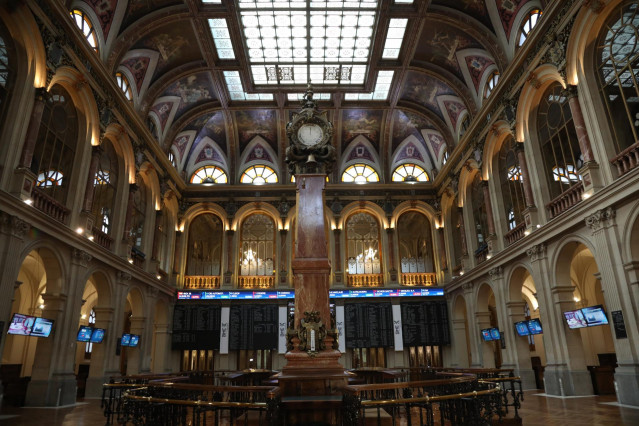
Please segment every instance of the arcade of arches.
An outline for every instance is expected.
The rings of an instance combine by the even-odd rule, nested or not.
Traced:
[[[481,0],[465,1],[377,0],[317,2],[308,28],[296,21],[296,6],[224,0],[27,0],[0,2],[0,374],[6,402],[20,385],[26,405],[51,406],[74,403],[77,395],[97,396],[109,376],[195,369],[233,370],[251,367],[278,370],[286,363],[281,346],[220,345],[216,335],[197,346],[177,339],[173,321],[179,291],[292,291],[296,230],[296,184],[285,163],[286,126],[310,80],[320,107],[333,123],[337,159],[325,186],[324,215],[333,290],[442,289],[444,295],[410,300],[438,300],[448,308],[448,338],[427,345],[369,347],[346,340],[341,361],[345,368],[376,366],[396,368],[422,365],[513,368],[526,387],[559,396],[616,393],[619,403],[639,406],[639,25],[639,0]],[[571,330],[563,313],[601,305],[609,324]],[[49,338],[6,333],[19,326],[14,313],[54,320]],[[365,300],[331,299],[338,318],[350,304],[380,302],[399,308],[406,300],[395,296]],[[80,325],[107,330],[102,343],[75,341]],[[516,335],[514,323],[538,318],[544,333],[523,337]],[[212,307],[257,306],[267,301],[210,301]],[[501,340],[483,341],[481,329],[499,328]],[[121,346],[123,333],[141,336],[137,347]],[[278,312],[291,311],[290,300],[277,299]]]

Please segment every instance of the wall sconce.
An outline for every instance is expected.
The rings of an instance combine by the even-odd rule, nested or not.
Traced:
[[[32,205],[33,201],[32,199],[28,198],[29,199],[25,199],[24,202],[24,203],[28,205]]]

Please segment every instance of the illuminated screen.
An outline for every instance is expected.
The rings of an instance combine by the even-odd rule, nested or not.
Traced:
[[[49,337],[52,330],[53,324],[54,321],[49,319],[36,317],[31,333],[31,336],[40,337]]]
[[[491,329],[484,329],[482,330],[481,331],[482,336],[484,340],[485,341],[492,341],[493,339],[491,332]]]
[[[132,334],[130,338],[130,341],[128,346],[132,347],[136,347],[138,345],[140,337],[141,336]]]
[[[94,329],[90,339],[90,342],[95,343],[102,343],[105,333],[105,329],[97,328],[95,329]]]
[[[76,340],[82,342],[89,342],[91,338],[93,332],[93,328],[89,326],[83,326],[79,328],[79,329]]]
[[[122,338],[121,339],[121,346],[128,346],[130,345],[131,335],[129,334],[123,334]]]
[[[499,329],[497,328],[492,328],[490,329],[491,335],[493,340],[499,340],[501,339],[501,335]]]
[[[530,331],[530,334],[535,335],[544,333],[539,319],[532,319],[526,322]]]
[[[515,327],[517,332],[519,336],[527,336],[531,333],[529,329],[526,321],[523,321],[515,323]]]
[[[605,312],[602,305],[593,306],[580,309],[581,310],[586,321],[589,326],[593,326],[604,325],[608,324],[608,320]]]
[[[589,326],[588,325],[585,319],[581,310],[570,311],[564,312],[565,318],[570,329],[574,329],[581,328]]]
[[[15,313],[12,318],[8,330],[8,334],[21,335],[27,336],[31,334],[32,328],[36,318],[31,316]]]

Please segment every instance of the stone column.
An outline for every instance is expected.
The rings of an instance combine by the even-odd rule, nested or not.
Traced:
[[[482,181],[481,184],[486,211],[487,219],[488,232],[488,236],[492,236],[495,235],[495,227],[493,215],[492,205],[490,197],[490,194],[487,181]]]
[[[534,207],[535,205],[532,187],[527,163],[525,153],[524,147],[522,143],[517,143],[515,149],[521,172],[522,183],[524,191],[525,202],[527,207]]]
[[[484,341],[478,333],[474,338],[477,339],[481,339],[481,364],[483,368],[495,368],[495,344],[499,344],[499,342],[489,341]],[[490,317],[490,312],[475,312],[475,320],[478,330],[489,328],[491,328]]]
[[[506,340],[513,343],[508,345],[513,347],[515,375],[522,377],[522,385],[523,389],[536,389],[535,375],[532,367],[529,344],[527,338],[519,336],[509,332],[505,332],[506,337],[511,336],[513,337]],[[506,306],[508,314],[508,325],[525,320],[524,310],[525,302],[507,302]]]
[[[442,271],[446,271],[448,269],[446,251],[445,239],[444,230],[441,226],[437,230],[440,252],[440,266]]]
[[[127,242],[129,241],[131,228],[132,224],[131,222],[133,217],[134,205],[134,197],[135,193],[138,189],[138,185],[134,183],[129,185],[129,190],[126,213],[124,229],[123,236],[123,240]]]
[[[281,286],[286,286],[287,282],[288,264],[288,250],[286,250],[286,242],[288,233],[288,229],[279,229],[280,237],[280,269],[279,273],[280,283]]]
[[[459,207],[461,208],[458,208],[458,213],[460,233],[461,246],[462,252],[462,257],[468,256],[468,251],[466,238],[464,221],[463,208]]]
[[[398,275],[397,270],[395,266],[395,242],[394,244],[395,238],[395,229],[390,227],[386,229],[389,249],[389,267],[390,279],[392,283],[397,283],[398,279]]]
[[[146,339],[147,341],[150,336],[145,335],[146,317],[131,317],[131,328],[130,333],[132,334],[141,335],[138,347],[128,347],[122,350],[127,350],[127,368],[126,375],[133,375],[141,373],[143,368],[143,362],[145,346],[150,346],[144,344]]]
[[[230,229],[226,230],[227,244],[227,266],[226,271],[224,275],[224,286],[231,287],[232,285],[231,279],[232,279],[234,263],[233,260],[235,256],[233,254],[233,243],[235,231]]]
[[[152,255],[151,259],[159,264],[159,254],[160,246],[162,242],[161,239],[163,235],[160,231],[162,224],[162,220],[163,214],[162,210],[156,210],[154,229],[155,230],[153,239],[152,248]]]
[[[93,308],[96,318],[95,327],[106,329],[105,338],[102,343],[94,343],[92,347],[89,375],[86,385],[86,397],[97,398],[102,396],[102,383],[107,383],[109,379],[105,374],[107,363],[107,359],[115,354],[115,349],[109,343],[114,340],[113,336],[116,332],[113,326],[113,319],[114,309],[110,307],[99,307],[97,306]]]
[[[343,270],[342,266],[341,249],[341,229],[336,228],[333,229],[335,249],[333,267],[334,279],[336,284],[343,285],[342,278]]]
[[[585,219],[585,223],[591,230],[596,249],[595,254],[608,315],[614,343],[618,366],[615,370],[615,379],[618,403],[639,406],[639,356],[636,352],[639,342],[639,319],[632,303],[633,297],[631,290],[631,283],[627,281],[626,275],[618,265],[623,263],[622,244],[616,224],[616,212],[613,208],[610,207],[597,211]],[[621,311],[626,328],[627,338],[617,338],[612,324],[612,317],[610,312]]]
[[[116,356],[117,342],[123,333],[125,317],[126,299],[129,292],[131,277],[129,273],[122,271],[117,271],[116,278],[111,305],[114,309],[113,316],[113,326],[111,332],[107,332],[105,339],[105,350],[108,355],[105,361],[105,377],[120,376],[120,356]]]
[[[454,319],[452,322],[452,333],[455,344],[455,348],[456,359],[454,360],[456,364],[452,366],[459,368],[470,368],[468,356],[467,323],[467,319]]]
[[[155,373],[163,373],[171,371],[169,357],[171,354],[171,338],[172,332],[170,324],[154,324],[155,344],[153,362],[153,367],[152,371]]]
[[[173,274],[177,276],[181,273],[182,252],[183,242],[183,238],[184,232],[177,230],[175,233],[175,246],[173,264]]]
[[[472,320],[475,316],[475,310],[476,304],[474,300],[473,291],[474,287],[471,281],[462,285],[463,292],[466,305],[467,323],[467,330],[469,338],[471,359],[470,362],[470,366],[476,368],[480,368],[482,365],[480,351],[480,330],[478,327],[477,322]]]
[[[98,170],[99,164],[100,159],[103,152],[103,148],[99,145],[97,146],[92,146],[92,152],[88,178],[85,191],[82,210],[85,212],[91,212],[92,208],[94,193],[95,186],[96,174]]]

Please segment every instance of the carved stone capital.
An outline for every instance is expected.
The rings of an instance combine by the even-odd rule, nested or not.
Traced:
[[[462,290],[463,288],[464,292],[471,292],[473,288],[474,287],[472,282],[468,282],[470,283],[464,283],[462,286]]]
[[[22,240],[30,228],[30,224],[27,222],[17,217],[4,212],[0,212],[0,226],[3,233],[11,235]]]
[[[585,219],[585,223],[593,232],[601,229],[604,227],[608,227],[614,225],[616,215],[616,211],[611,207],[607,207],[607,208],[599,210]]]
[[[88,253],[82,250],[77,249],[73,249],[72,254],[72,256],[73,262],[83,267],[87,267],[92,259],[93,257]]]
[[[544,243],[542,243],[537,245],[533,246],[529,249],[526,252],[528,256],[532,262],[539,260],[545,257],[546,253],[546,247]]]
[[[498,266],[494,268],[489,270],[489,272],[488,272],[491,279],[492,280],[496,280],[502,278],[503,274],[503,270],[501,266]]]
[[[158,289],[154,287],[150,287],[149,289],[148,287],[147,293],[149,297],[155,299],[157,298],[159,294],[159,290]]]
[[[121,283],[122,284],[128,284],[128,283],[131,279],[131,275],[127,272],[123,271],[118,271],[117,274],[117,281]]]

